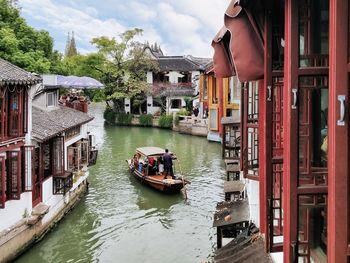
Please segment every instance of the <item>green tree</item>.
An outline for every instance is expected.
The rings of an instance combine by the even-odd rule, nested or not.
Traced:
[[[56,51],[53,51],[53,40],[47,31],[40,30],[36,30],[27,25],[26,21],[20,16],[20,11],[15,0],[0,0],[0,57],[5,59],[29,71],[40,73],[46,73],[54,71],[63,70],[63,66],[58,64],[63,62],[61,58]]]
[[[134,106],[139,107],[145,99],[148,88],[146,80],[146,74],[147,70],[154,70],[158,67],[155,61],[144,52],[144,46],[135,40],[136,36],[142,33],[141,29],[136,28],[132,30],[128,30],[120,35],[120,39],[103,37],[95,38],[91,42],[96,46],[98,50],[97,54],[92,58],[94,65],[90,64],[95,70],[100,72],[100,79],[105,85],[105,92],[107,103],[112,102],[115,112],[124,112],[124,99],[128,98],[132,99]]]

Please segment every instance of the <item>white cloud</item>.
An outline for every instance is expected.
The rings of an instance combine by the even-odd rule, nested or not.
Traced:
[[[45,23],[47,29],[62,32],[61,35],[66,37],[66,32],[71,31],[75,31],[79,50],[79,44],[83,45],[84,53],[93,48],[88,46],[89,41],[94,37],[104,35],[110,37],[116,37],[121,33],[130,28],[138,27],[144,30],[143,36],[137,39],[143,41],[156,42],[160,44],[164,52],[169,55],[182,55],[189,54],[199,56],[209,57],[212,55],[211,40],[216,33],[223,24],[223,14],[228,4],[229,0],[219,0],[215,1],[211,0],[179,0],[175,1],[171,0],[131,0],[127,1],[115,0],[96,1],[95,4],[89,0],[89,5],[84,5],[85,1],[69,2],[65,1],[41,0],[19,0],[23,12],[28,19],[35,20],[36,24],[41,23]],[[62,42],[62,38],[58,41]]]
[[[21,0],[20,4],[24,13],[35,16],[39,21],[46,23],[51,27],[57,30],[61,30],[62,32],[75,31],[78,40],[86,41],[88,42],[93,38],[103,35],[111,37],[114,37],[125,31],[126,28],[114,19],[101,20],[83,11],[60,4],[55,4],[50,0]]]

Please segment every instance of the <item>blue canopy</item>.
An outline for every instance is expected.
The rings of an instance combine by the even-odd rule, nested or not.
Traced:
[[[96,79],[89,77],[66,76],[58,75],[57,78],[57,86],[60,86],[64,88],[81,89],[98,89],[103,87],[104,85]]]

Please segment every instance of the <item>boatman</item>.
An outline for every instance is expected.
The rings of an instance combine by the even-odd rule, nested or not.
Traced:
[[[168,149],[165,149],[165,152],[163,156],[164,170],[164,179],[167,179],[168,174],[169,175],[174,179],[175,179],[175,177],[173,173],[173,167],[172,157],[169,153]]]

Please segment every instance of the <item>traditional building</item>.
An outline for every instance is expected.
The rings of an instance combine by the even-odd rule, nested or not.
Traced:
[[[97,151],[93,148],[92,137],[88,132],[87,123],[94,118],[85,113],[63,106],[58,106],[58,87],[46,87],[41,83],[42,79],[15,66],[4,60],[0,59],[0,98],[1,122],[0,171],[0,262],[11,260],[48,231],[79,199],[79,195],[85,192],[87,188],[88,171],[87,166],[96,163]]]
[[[349,170],[348,161],[350,152],[348,143],[349,119],[350,34],[349,1],[308,0],[252,1],[232,1],[225,14],[224,26],[214,39],[214,70],[217,76],[224,77],[236,75],[242,84],[241,120],[242,124],[241,139],[242,169],[248,183],[253,186],[250,199],[260,198],[255,209],[252,205],[253,217],[265,237],[265,249],[270,252],[282,252],[284,262],[348,262],[350,258],[350,239]]]
[[[194,98],[191,103],[196,104],[195,97],[199,92],[199,78],[200,74],[204,69],[204,65],[207,64],[210,59],[200,58],[189,56],[164,56],[163,52],[159,46],[155,44],[154,46],[145,46],[145,52],[150,55],[152,59],[156,60],[159,68],[158,68],[157,72],[147,72],[147,82],[150,87],[150,91],[147,95],[147,99],[141,107],[143,113],[154,114],[160,113],[164,110],[167,114],[171,114],[180,110],[186,107],[185,97],[187,97]],[[132,110],[132,101],[129,99],[125,99],[125,112],[134,113],[138,113],[138,109]]]
[[[221,142],[223,137],[223,131],[221,123],[222,118],[227,117],[239,117],[240,99],[240,83],[236,77],[220,78],[215,76],[212,63],[209,63],[206,67],[204,72],[200,74],[199,93],[199,98],[201,106],[200,109],[200,115],[208,119],[208,140],[213,141]]]

